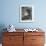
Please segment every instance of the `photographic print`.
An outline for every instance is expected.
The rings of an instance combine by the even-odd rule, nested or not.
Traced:
[[[20,8],[20,22],[30,22],[34,21],[34,7],[31,5],[21,5]]]

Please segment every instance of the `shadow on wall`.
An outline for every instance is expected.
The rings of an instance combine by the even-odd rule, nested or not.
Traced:
[[[2,43],[2,36],[3,36],[2,32],[6,32],[2,29],[6,28],[4,24],[0,24],[0,43]]]

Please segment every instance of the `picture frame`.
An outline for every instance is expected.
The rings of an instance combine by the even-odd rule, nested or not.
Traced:
[[[32,5],[20,5],[20,22],[34,22],[34,6]]]

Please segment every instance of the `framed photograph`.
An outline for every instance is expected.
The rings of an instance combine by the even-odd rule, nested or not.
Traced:
[[[33,22],[34,20],[34,9],[33,5],[21,5],[20,8],[20,22]]]

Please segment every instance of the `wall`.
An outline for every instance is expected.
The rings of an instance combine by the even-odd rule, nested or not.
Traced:
[[[45,6],[46,2],[45,0],[1,0],[1,10],[0,21],[0,25],[3,24],[6,26],[10,24],[12,24],[17,28],[27,28],[31,27],[29,28],[34,27],[39,27],[39,25],[42,27],[46,28],[46,20],[45,22],[46,18],[46,4]],[[35,21],[30,23],[20,23],[19,20],[19,15],[20,17],[19,12],[20,12],[19,9],[20,5],[33,5],[34,7],[34,11]]]
[[[40,1],[42,0],[1,0],[1,10],[0,21],[0,25],[3,24],[6,26],[10,24],[12,24],[17,28],[27,28],[31,27],[29,28],[34,27],[39,27],[39,25],[42,27],[46,28],[46,21],[45,23],[46,17],[46,12],[45,14],[46,10],[46,5],[45,7],[46,1],[44,0]],[[19,12],[20,12],[19,9],[20,5],[33,5],[34,7],[34,11],[35,21],[30,23],[20,23],[19,20],[19,15],[20,17]]]

